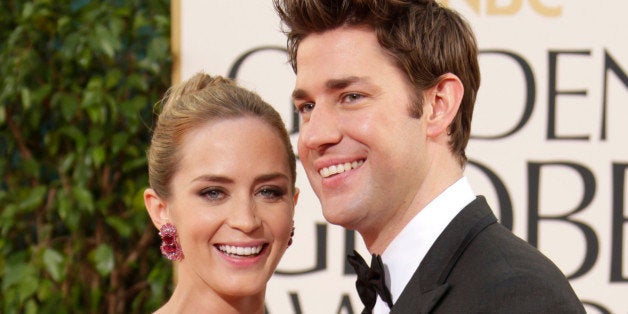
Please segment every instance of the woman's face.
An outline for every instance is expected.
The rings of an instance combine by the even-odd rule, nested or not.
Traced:
[[[185,257],[179,264],[179,284],[188,284],[199,293],[208,287],[222,296],[244,296],[263,292],[280,259],[287,247],[293,225],[294,208],[298,194],[293,189],[290,168],[283,143],[273,129],[258,118],[245,117],[208,123],[189,132],[182,140],[179,166],[171,182],[172,197],[167,201],[167,210],[171,222],[178,229],[178,239]]]

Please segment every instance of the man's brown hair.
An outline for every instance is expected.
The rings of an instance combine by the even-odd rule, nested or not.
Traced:
[[[436,85],[443,74],[451,73],[459,77],[464,87],[464,95],[458,112],[449,128],[451,150],[463,165],[466,161],[465,148],[470,136],[470,129],[474,103],[480,83],[480,73],[477,57],[478,51],[475,37],[468,23],[458,14],[432,0],[273,0],[275,8],[287,28],[289,58],[295,73],[298,71],[296,61],[297,52],[300,42],[310,34],[321,33],[344,26],[357,27],[367,26],[375,32],[379,43],[404,73],[416,90],[415,101],[410,109],[410,114],[415,117],[422,116],[422,92]]]

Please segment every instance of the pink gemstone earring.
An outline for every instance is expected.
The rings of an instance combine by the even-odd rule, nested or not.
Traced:
[[[175,261],[183,260],[184,256],[180,246],[177,240],[177,231],[175,226],[170,223],[166,223],[160,228],[159,235],[161,237],[162,241],[160,248],[163,255],[170,260]]]

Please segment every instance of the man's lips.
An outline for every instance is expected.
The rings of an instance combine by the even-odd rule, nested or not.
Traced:
[[[341,173],[355,169],[359,167],[364,163],[364,159],[360,159],[362,160],[358,160],[351,162],[349,162],[341,163],[324,167],[319,170],[319,174],[324,178],[325,178]]]

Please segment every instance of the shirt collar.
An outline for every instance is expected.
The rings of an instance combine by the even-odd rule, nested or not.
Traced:
[[[466,177],[462,177],[439,195],[421,210],[402,230],[393,240],[382,254],[382,259],[387,273],[386,280],[392,296],[393,302],[397,300],[432,245],[445,228],[462,209],[476,198],[475,194]],[[374,310],[381,309],[387,314],[390,310],[385,303],[379,297]]]

